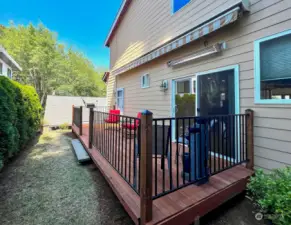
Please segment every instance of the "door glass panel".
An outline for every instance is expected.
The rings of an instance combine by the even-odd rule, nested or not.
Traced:
[[[195,95],[192,91],[193,89],[191,83],[191,79],[187,79],[187,80],[176,81],[176,85],[175,102],[176,106],[175,111],[175,117],[181,118],[182,117],[191,117],[195,116],[196,109],[195,104],[196,100]],[[178,135],[175,130],[175,132],[178,137],[182,135],[183,133],[183,121],[179,119],[177,123],[176,121],[176,126],[178,133]],[[184,133],[187,132],[187,128],[188,124],[186,124],[184,128]]]
[[[229,70],[225,71],[198,76],[198,94],[199,94],[197,99],[199,116],[206,116],[224,115],[235,114],[235,91],[234,74],[234,70]],[[218,117],[221,119],[215,119],[215,116],[210,123],[209,132],[209,138],[211,141],[210,145],[213,151],[222,155],[233,157],[235,153],[235,139],[234,135],[235,129],[235,120],[227,117]]]
[[[178,81],[177,84],[177,94],[189,94],[190,92],[190,80],[184,80],[182,81]]]
[[[200,76],[198,78],[199,93],[198,100],[198,110],[200,116],[221,115],[235,114],[235,103],[234,80],[234,70],[229,70]]]
[[[175,101],[176,107],[175,116],[178,117],[184,117],[195,116],[195,94],[192,94],[191,89],[191,80],[189,79],[189,80],[176,81],[176,88]]]

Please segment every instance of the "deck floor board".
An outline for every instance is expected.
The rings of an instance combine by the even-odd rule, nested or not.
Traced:
[[[247,179],[252,175],[253,171],[247,169],[242,165],[238,165],[215,175],[211,176],[208,183],[198,186],[194,185],[190,185],[154,200],[153,203],[153,220],[149,224],[178,224],[188,224],[194,221],[197,216],[202,216],[237,194],[244,190],[246,185]],[[137,225],[139,223],[140,213],[140,201],[139,196],[120,175],[95,147],[88,149],[88,127],[86,124],[83,128],[83,135],[78,137],[93,160],[130,216]],[[131,184],[133,184],[133,143],[129,144],[132,139],[127,139],[127,152],[124,145],[122,149],[118,144],[117,140],[110,143],[108,139],[105,138],[107,146],[111,144],[115,150],[119,152],[119,160],[127,160],[127,176]],[[164,171],[160,169],[161,163],[161,159],[157,159],[158,173],[157,172],[158,188],[157,186],[158,193],[163,190],[162,180]],[[182,184],[183,180],[181,174],[182,162],[179,158],[179,170],[173,169],[173,185],[175,186],[177,182],[176,174],[179,173],[179,183]],[[166,159],[165,161],[165,182],[166,180],[165,190],[169,190],[170,186],[168,167]],[[176,143],[172,146],[173,164],[176,158],[175,153]],[[226,163],[220,159],[211,158],[212,166],[215,159],[218,165],[219,159],[221,164]],[[78,134],[79,130],[75,125],[72,129],[74,133]],[[110,158],[114,166],[117,160]],[[155,169],[155,158],[153,158],[153,166]],[[123,168],[123,176],[125,173],[125,168]],[[129,177],[129,169],[131,169],[131,173]],[[155,190],[155,186],[153,186],[153,193]],[[137,159],[137,168],[139,163]],[[152,178],[155,179],[155,173]]]

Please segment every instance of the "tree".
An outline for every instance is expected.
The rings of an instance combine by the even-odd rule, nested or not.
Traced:
[[[47,95],[55,93],[61,95],[94,96],[105,96],[105,86],[101,79],[101,73],[96,70],[91,62],[87,59],[79,52],[75,51],[70,47],[66,51],[66,47],[58,42],[56,33],[52,32],[41,23],[37,26],[30,24],[27,26],[21,25],[15,26],[12,21],[9,27],[0,27],[0,43],[14,58],[22,67],[24,71],[13,73],[16,75],[13,77],[23,84],[29,84],[35,87],[39,96],[39,97],[43,106]]]

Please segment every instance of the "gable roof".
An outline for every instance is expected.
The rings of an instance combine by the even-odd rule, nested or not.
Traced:
[[[109,47],[110,45],[110,43],[115,33],[123,18],[128,9],[130,4],[133,1],[131,0],[123,0],[122,4],[114,21],[108,34],[105,42],[105,46]]]

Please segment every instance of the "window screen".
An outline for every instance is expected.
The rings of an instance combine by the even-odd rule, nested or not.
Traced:
[[[173,0],[173,11],[174,13],[181,9],[183,7],[192,0]]]
[[[283,36],[260,43],[260,64],[261,94],[261,99],[286,99],[290,98],[291,94],[291,34]]]

